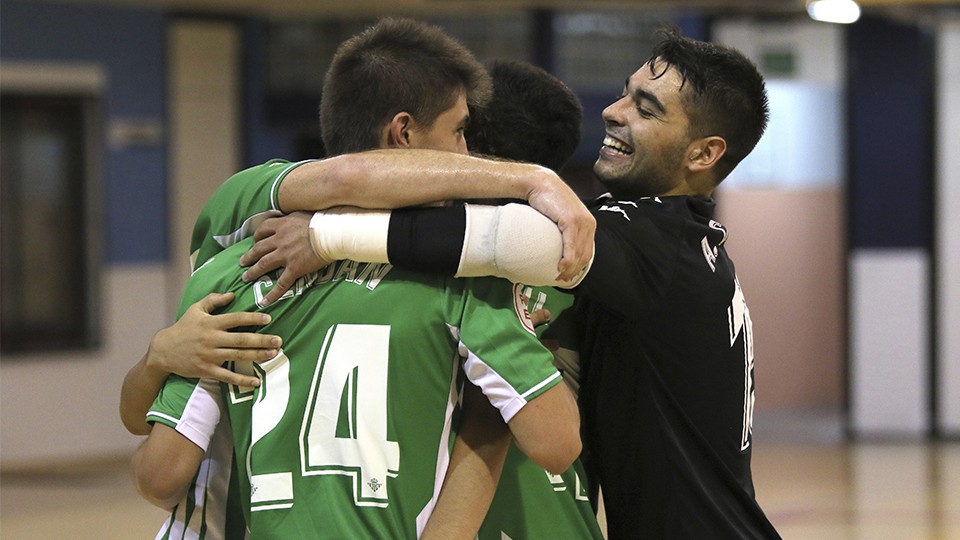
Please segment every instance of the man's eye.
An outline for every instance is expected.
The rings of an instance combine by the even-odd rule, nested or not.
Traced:
[[[642,107],[637,107],[637,110],[640,116],[644,118],[649,118],[654,116],[655,115],[651,112],[647,110]]]

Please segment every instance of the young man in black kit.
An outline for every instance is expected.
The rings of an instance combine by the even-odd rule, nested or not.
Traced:
[[[594,260],[574,283],[575,305],[560,318],[574,318],[576,334],[557,337],[580,352],[582,434],[592,490],[602,488],[610,538],[780,538],[756,501],[750,467],[754,380],[753,334],[750,316],[733,264],[724,247],[728,232],[713,219],[715,188],[754,147],[764,131],[769,113],[764,81],[752,62],[731,48],[684,38],[667,30],[648,61],[627,79],[621,97],[603,111],[607,132],[593,171],[611,193],[587,205],[597,220]],[[497,243],[479,255],[465,255],[476,244],[469,207],[396,212],[384,234],[390,262],[467,276],[479,270],[523,280],[497,265],[509,255],[524,259],[499,240],[526,234],[527,228],[506,221],[497,225]],[[254,251],[267,256],[250,271],[253,276],[282,264],[293,276],[302,272],[277,248],[283,227],[274,223],[257,236],[265,239]],[[501,190],[504,197],[516,192],[517,180],[491,164],[489,174],[472,171],[471,180],[484,188],[479,198]],[[390,175],[423,177],[415,153],[395,157]],[[438,176],[422,183],[424,203],[446,182],[461,181]],[[326,251],[322,242],[313,244],[321,258],[358,258],[350,250]],[[342,222],[324,224],[351,230],[370,230],[365,224]],[[399,231],[437,231],[418,238]],[[476,262],[486,254],[489,266]],[[338,235],[326,229],[325,238]]]

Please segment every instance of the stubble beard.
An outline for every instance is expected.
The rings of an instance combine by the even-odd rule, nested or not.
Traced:
[[[610,192],[616,198],[623,200],[634,200],[646,197],[651,197],[666,194],[672,187],[673,183],[664,166],[646,166],[639,169],[631,168],[619,171],[611,171],[606,168],[602,159],[598,159],[593,168],[595,176]]]

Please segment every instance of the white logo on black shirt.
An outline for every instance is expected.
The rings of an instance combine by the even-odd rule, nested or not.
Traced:
[[[612,205],[605,204],[600,207],[598,211],[620,212],[623,216],[623,217],[629,221],[631,221],[625,210],[623,210],[619,205],[630,205],[636,208],[637,206],[635,202],[629,201],[618,201],[618,204]]]

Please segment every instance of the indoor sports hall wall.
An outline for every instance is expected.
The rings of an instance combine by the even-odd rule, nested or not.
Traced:
[[[757,329],[758,416],[766,411],[803,409],[843,411],[848,404],[855,434],[925,436],[935,425],[943,434],[960,434],[960,218],[954,210],[960,206],[960,72],[960,27],[956,21],[919,28],[868,20],[858,31],[803,22],[763,26],[753,21],[734,20],[713,24],[711,36],[739,46],[767,67],[775,105],[770,136],[720,192],[721,220],[732,232],[730,241]],[[139,359],[153,333],[172,321],[180,290],[182,227],[193,222],[183,201],[202,201],[235,159],[235,169],[274,157],[292,157],[299,144],[283,126],[268,121],[263,74],[268,63],[264,21],[247,18],[178,17],[157,9],[100,8],[20,0],[2,0],[0,17],[0,90],[13,72],[34,84],[71,86],[78,79],[99,95],[103,107],[102,202],[97,227],[103,246],[100,304],[100,345],[85,351],[6,356],[0,362],[0,468],[37,466],[127,455],[140,440],[125,433],[117,414],[120,384],[128,368]],[[222,126],[192,142],[174,133],[194,130],[170,118],[184,91],[176,69],[203,72],[204,54],[177,56],[171,44],[172,29],[199,25],[202,34],[209,23],[239,39],[233,52],[240,87],[232,97],[214,92],[212,103],[226,104],[240,128]],[[901,37],[900,53],[924,54],[924,36],[929,36],[929,115],[905,122],[877,121],[870,130],[878,139],[862,139],[851,118],[888,118],[914,94],[888,84],[901,74],[880,56],[856,101],[863,110],[851,107],[849,54],[892,35]],[[927,230],[907,245],[864,245],[855,234],[893,216],[900,231]],[[237,152],[211,173],[196,149],[229,138]],[[884,185],[880,202],[851,208],[849,194]],[[600,125],[594,117],[583,137],[583,153],[596,153]],[[584,95],[613,97],[619,90],[591,88]],[[863,175],[856,159],[882,163]],[[926,156],[916,143],[925,140],[932,151]],[[202,115],[187,113],[189,121],[204,122]],[[793,111],[790,122],[781,117],[784,109]]]
[[[118,421],[119,386],[128,367],[141,356],[152,333],[170,320],[165,305],[167,260],[167,158],[164,138],[133,142],[118,135],[111,143],[106,135],[132,125],[162,127],[165,122],[166,68],[165,63],[166,17],[159,11],[148,9],[126,10],[67,6],[3,0],[0,16],[0,87],[7,82],[10,69],[28,73],[26,84],[42,84],[47,92],[58,92],[57,85],[71,85],[71,73],[88,73],[80,78],[98,80],[105,142],[102,153],[102,178],[97,190],[101,194],[100,215],[95,217],[102,247],[100,311],[100,346],[87,350],[7,356],[0,359],[0,393],[2,397],[0,455],[2,467],[52,464],[121,454],[133,448],[138,440],[128,435]],[[69,269],[71,260],[61,261]]]

